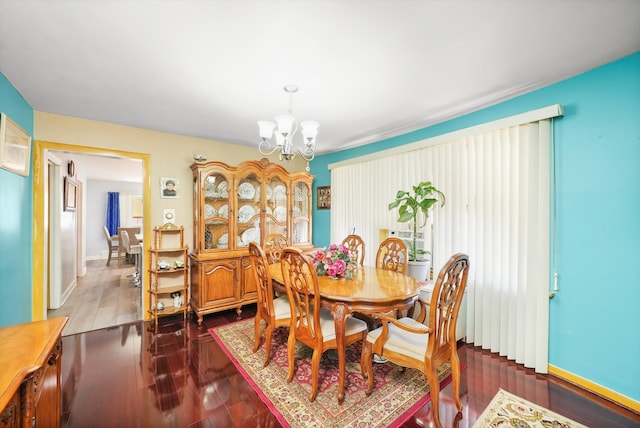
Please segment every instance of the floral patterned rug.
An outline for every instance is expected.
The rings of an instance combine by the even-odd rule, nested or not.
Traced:
[[[271,360],[267,367],[263,367],[265,352],[264,342],[256,353],[252,352],[254,340],[254,320],[250,319],[210,329],[211,334],[284,427],[397,427],[430,400],[428,383],[425,376],[417,370],[407,369],[403,372],[398,366],[391,364],[374,364],[375,389],[368,398],[365,394],[366,384],[360,372],[360,360],[361,342],[348,346],[346,353],[345,399],[342,405],[338,404],[337,396],[338,376],[336,350],[329,350],[324,353],[321,360],[319,390],[315,401],[311,403],[308,399],[311,389],[310,375],[312,350],[299,342],[296,347],[296,371],[291,383],[286,382],[288,366],[287,348],[288,328],[277,328],[273,336]],[[442,387],[450,381],[450,367],[447,362],[437,370]]]
[[[477,420],[473,426],[475,428],[510,428],[514,427],[519,428],[587,428],[585,426],[521,398],[504,390],[500,389],[488,406]]]

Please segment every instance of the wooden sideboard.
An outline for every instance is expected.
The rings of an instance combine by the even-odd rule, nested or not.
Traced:
[[[56,318],[0,328],[0,410],[0,428],[9,427],[59,427],[61,412],[61,384],[60,380],[62,347],[61,333],[68,319],[67,317]]]

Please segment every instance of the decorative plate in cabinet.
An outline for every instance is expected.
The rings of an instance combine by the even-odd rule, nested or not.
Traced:
[[[248,229],[242,233],[242,241],[245,246],[246,246],[252,241],[259,242],[260,234],[260,229],[256,227],[253,227]]]
[[[227,198],[228,196],[228,185],[227,181],[223,181],[218,185],[217,192],[220,197]]]
[[[275,201],[285,201],[286,199],[286,189],[284,185],[277,185],[273,190],[273,197]]]
[[[251,183],[245,182],[241,184],[240,185],[238,189],[238,194],[241,200],[242,199],[249,200],[254,198],[255,194],[255,189]]]
[[[286,208],[283,206],[277,206],[274,211],[274,215],[277,221],[282,222],[286,221]]]
[[[218,215],[219,217],[228,218],[228,205],[224,204],[226,205],[221,206],[218,211]]]
[[[251,218],[251,217],[255,215],[255,211],[252,206],[248,205],[243,205],[238,211],[238,221],[241,223],[247,223]]]

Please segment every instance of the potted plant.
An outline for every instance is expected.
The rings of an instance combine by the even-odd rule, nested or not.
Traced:
[[[412,187],[412,191],[405,191],[401,190],[397,192],[395,200],[387,205],[389,210],[398,208],[398,216],[397,221],[401,223],[412,222],[412,236],[411,240],[407,240],[409,265],[407,273],[419,280],[425,280],[429,269],[429,261],[424,261],[424,255],[431,253],[417,246],[417,237],[418,231],[426,225],[430,210],[434,204],[441,202],[440,206],[444,206],[445,202],[445,195],[439,190],[429,181],[424,181]]]

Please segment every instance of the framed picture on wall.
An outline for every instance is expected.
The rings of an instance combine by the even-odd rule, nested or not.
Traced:
[[[64,178],[64,211],[76,211],[77,201],[77,189],[76,182],[68,176]]]
[[[19,126],[8,117],[5,113],[0,113],[0,167],[20,175],[25,176],[29,176],[31,141],[31,137]]]
[[[131,206],[132,218],[143,218],[143,201],[142,196],[136,195],[132,195],[131,198]]]
[[[317,189],[317,209],[331,209],[331,190],[330,186],[318,186]]]
[[[161,178],[160,189],[160,194],[161,198],[179,198],[179,180],[176,178]]]

